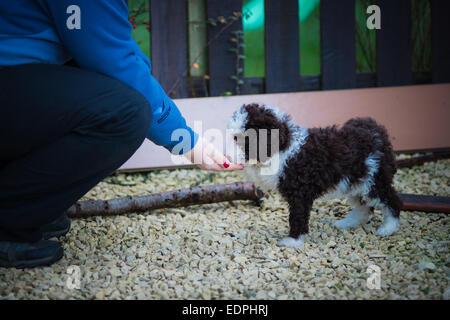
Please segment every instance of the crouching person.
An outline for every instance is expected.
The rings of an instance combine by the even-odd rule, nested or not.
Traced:
[[[3,22],[0,26],[0,266],[22,268],[51,264],[63,256],[62,245],[56,240],[48,240],[66,234],[71,226],[65,211],[100,181],[123,164],[137,149],[146,137],[170,151],[181,141],[171,141],[172,132],[181,128],[190,132],[190,140],[182,151],[189,159],[204,154],[200,168],[210,170],[224,170],[225,156],[205,142],[187,126],[177,107],[151,75],[150,62],[132,38],[127,6],[124,0],[100,1],[81,0],[71,1],[24,0],[20,2],[0,3],[0,18]],[[75,28],[67,27],[68,6],[77,6],[82,15],[81,24]],[[72,58],[79,67],[63,65]],[[241,169],[239,165],[231,164],[227,170]],[[16,19],[8,19],[2,15],[12,16]]]

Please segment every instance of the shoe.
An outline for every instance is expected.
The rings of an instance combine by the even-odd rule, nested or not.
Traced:
[[[34,243],[23,243],[4,241],[0,241],[0,267],[4,267],[9,268],[13,267],[19,269],[36,267],[39,266],[48,265],[62,258],[63,254],[63,249],[59,242],[50,240],[41,240]]]
[[[71,222],[66,213],[62,215],[57,219],[52,222],[45,225],[41,227],[41,231],[43,234],[43,240],[47,240],[54,237],[58,238],[68,233],[70,229],[71,225]]]

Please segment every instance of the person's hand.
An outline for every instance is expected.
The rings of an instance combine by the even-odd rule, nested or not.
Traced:
[[[242,170],[243,166],[239,164],[232,163],[230,159],[217,150],[212,144],[205,140],[200,136],[197,142],[193,149],[183,155],[188,159],[188,160],[195,164],[201,169],[206,170],[217,171],[221,171]]]

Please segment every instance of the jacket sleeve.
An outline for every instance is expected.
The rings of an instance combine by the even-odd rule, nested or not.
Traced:
[[[101,73],[124,82],[139,91],[148,101],[152,110],[153,118],[148,134],[148,138],[155,143],[164,147],[173,153],[180,154],[188,152],[195,144],[199,136],[189,127],[175,104],[166,94],[158,82],[151,74],[151,65],[149,59],[142,51],[131,35],[132,26],[128,20],[128,7],[124,0],[40,0],[45,1],[44,6],[48,9],[63,44],[68,52],[77,62],[81,68]],[[67,22],[72,12],[66,13],[70,5],[77,5],[80,9],[80,29],[68,29]]]

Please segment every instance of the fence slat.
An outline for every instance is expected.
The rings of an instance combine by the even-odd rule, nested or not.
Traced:
[[[187,96],[186,81],[182,81],[185,76],[187,65],[187,22],[186,1],[172,0],[165,0],[163,1],[150,1],[151,45],[151,51],[152,73],[162,86],[165,91],[173,98],[181,98]]]
[[[245,80],[244,85],[243,83],[241,93],[244,94],[261,94],[265,93],[265,82],[263,77],[246,77]]]
[[[225,23],[218,21],[216,26],[208,25],[209,60],[210,91],[210,95],[214,96],[218,96],[228,92],[235,93],[236,82],[231,77],[236,74],[236,66],[237,60],[236,53],[228,50],[234,46],[230,40],[233,36],[232,31],[242,30],[242,19],[240,18],[232,23],[227,29],[223,29],[231,20],[228,19],[229,16],[233,16],[235,12],[242,12],[242,0],[207,0],[207,17],[215,20],[219,17],[223,17],[227,19]],[[243,69],[243,61],[239,66]]]
[[[311,91],[320,90],[321,86],[321,76],[319,75],[305,75],[300,77],[300,85],[301,91]]]
[[[450,27],[450,20],[448,17],[450,10],[450,2],[445,0],[432,0],[431,7],[432,5],[432,28],[433,50],[433,82],[435,83],[450,82],[450,44],[448,34]]]
[[[412,83],[412,54],[411,31],[411,0],[378,0],[378,4],[381,10],[381,30],[377,30],[377,82],[378,86],[394,86],[407,85]]]
[[[356,62],[355,58],[356,54],[355,43],[355,4],[354,0],[321,0],[321,51],[322,73],[322,89],[326,90],[354,88],[356,84]]]
[[[286,0],[282,1],[276,0],[265,0],[265,24],[266,86],[267,93],[296,91],[299,90],[300,67],[299,44],[299,28],[298,5],[298,0]]]

